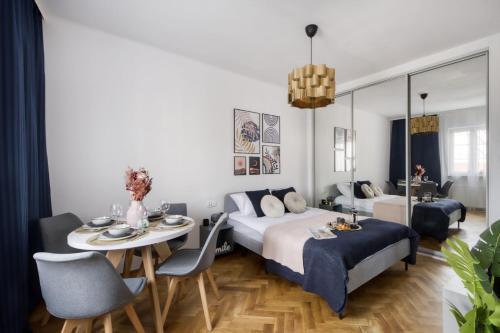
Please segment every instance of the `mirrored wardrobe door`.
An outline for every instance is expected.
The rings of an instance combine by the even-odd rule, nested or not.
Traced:
[[[479,235],[487,226],[486,214],[487,172],[487,55],[481,55],[410,76],[411,110],[411,162],[412,226],[421,236],[421,247],[439,253],[441,246],[447,246],[445,240],[454,235],[472,247],[478,240]]]
[[[349,136],[352,128],[351,122],[352,116],[351,94],[346,94],[336,98],[335,104],[315,111],[315,199],[316,197],[315,207],[338,211],[342,211],[344,205],[350,201],[351,193],[350,183],[352,179],[350,160],[348,158],[351,150],[352,140]]]
[[[360,216],[367,216],[407,225],[407,201],[405,195],[404,184],[400,183],[405,180],[405,127],[407,104],[406,96],[407,92],[405,76],[386,81],[354,91],[354,125],[355,149],[354,192],[353,205]]]

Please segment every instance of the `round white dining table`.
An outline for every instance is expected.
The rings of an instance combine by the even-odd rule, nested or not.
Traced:
[[[107,257],[115,268],[117,267],[125,256],[124,269],[124,275],[128,273],[134,252],[137,248],[141,249],[142,258],[144,270],[151,293],[154,312],[155,329],[157,333],[163,332],[163,323],[161,317],[161,311],[152,252],[152,247],[156,252],[160,260],[162,261],[169,257],[171,253],[166,241],[170,240],[188,233],[194,228],[195,224],[193,220],[189,225],[182,227],[171,229],[165,229],[157,230],[151,227],[146,234],[136,239],[115,243],[94,245],[87,243],[89,239],[96,236],[99,232],[92,233],[88,232],[83,233],[76,230],[67,235],[67,241],[68,245],[76,249],[92,251],[107,251]]]

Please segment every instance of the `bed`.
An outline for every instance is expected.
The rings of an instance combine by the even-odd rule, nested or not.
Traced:
[[[306,212],[300,214],[286,213],[282,218],[254,217],[242,216],[229,194],[226,194],[224,202],[224,211],[229,213],[228,223],[233,226],[233,238],[236,243],[262,256],[266,259],[266,268],[270,272],[279,275],[293,282],[301,284],[305,290],[313,292],[323,297],[334,311],[338,313],[340,318],[343,317],[348,294],[387,269],[402,260],[406,260],[406,269],[408,262],[414,265],[416,249],[418,245],[418,235],[414,234],[410,237],[401,238],[371,254],[347,270],[347,275],[343,286],[323,281],[319,284],[310,282],[309,273],[310,269],[306,260],[311,255],[306,255],[305,250],[311,240],[319,242],[310,238],[305,245],[303,255],[290,256],[304,261],[304,272],[289,268],[294,265],[282,265],[279,261],[271,260],[266,257],[265,250],[270,247],[269,242],[269,234],[272,234],[272,230],[285,226],[299,225],[308,221],[331,218],[338,216],[349,217],[345,214],[327,211],[315,208],[307,208]],[[281,247],[295,245],[287,239],[286,231],[281,238],[276,241]],[[345,299],[331,301],[332,293],[344,294]],[[399,228],[403,227],[393,223],[380,221],[380,226],[392,225]],[[320,279],[330,278],[328,275],[319,273],[314,276]],[[316,262],[317,269],[323,256],[313,256]],[[366,223],[363,228],[368,229],[368,221],[370,226],[377,224],[367,220],[359,223]],[[337,274],[336,267],[330,267],[331,276]],[[405,227],[409,233],[414,232]]]
[[[341,204],[343,208],[349,209],[353,207],[358,211],[362,213],[368,213],[368,216],[372,214],[376,203],[385,201],[393,199],[401,198],[400,196],[394,195],[389,195],[385,194],[382,196],[372,198],[368,198],[364,199],[354,198],[354,206],[351,204],[353,203],[351,198],[344,195],[340,195],[335,198],[334,203]]]
[[[378,219],[394,222],[402,224],[406,224],[407,216],[406,208],[407,204],[407,198],[403,196],[391,196],[391,198],[387,198],[383,200],[376,201],[373,205],[372,216]],[[448,220],[447,222],[448,226],[456,222],[460,223],[462,220],[462,212],[463,214],[461,207],[451,211],[448,215]],[[418,202],[417,197],[412,197],[412,210]],[[360,200],[371,200],[369,199],[357,199]]]

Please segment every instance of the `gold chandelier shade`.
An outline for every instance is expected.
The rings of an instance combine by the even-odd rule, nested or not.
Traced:
[[[430,133],[435,133],[439,132],[439,119],[437,115],[433,115],[431,116],[424,116],[412,118],[410,124],[411,130],[411,134]]]
[[[312,108],[323,107],[333,103],[335,99],[335,68],[330,68],[323,64],[319,65],[308,64],[300,68],[295,68],[288,76],[288,103],[295,107],[302,108]]]

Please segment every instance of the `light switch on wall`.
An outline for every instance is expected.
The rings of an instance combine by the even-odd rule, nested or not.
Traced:
[[[213,208],[217,207],[217,201],[215,200],[209,200],[207,203],[208,208]]]

